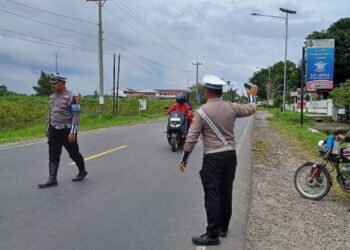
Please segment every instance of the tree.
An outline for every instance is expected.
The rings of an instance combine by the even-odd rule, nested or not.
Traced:
[[[269,70],[264,68],[254,73],[252,77],[248,80],[252,83],[258,86],[258,91],[257,96],[258,94],[259,99],[267,99],[268,95],[270,99],[274,99],[277,96],[283,96],[284,72],[284,61],[279,61],[271,66],[270,69],[271,86],[268,85],[269,81]],[[301,75],[300,70],[293,61],[287,61],[287,76],[286,89],[286,93],[291,89],[297,89],[300,85]]]
[[[277,114],[278,117],[279,111],[280,108],[282,112],[283,108],[282,109],[283,104],[283,98],[282,96],[279,96],[275,97],[273,101],[273,106],[276,108]]]
[[[0,85],[0,96],[8,93],[7,87],[4,85]]]
[[[190,98],[193,104],[197,104],[196,96],[197,90],[197,85],[195,84],[191,87],[189,87],[190,93],[191,91],[190,96]],[[204,91],[205,89],[204,84],[202,84],[198,83],[198,92],[201,96],[201,99],[199,105],[203,104],[205,102],[204,97]]]
[[[338,87],[333,89],[330,93],[330,98],[334,99],[333,100],[333,103],[335,106],[343,108],[348,106],[350,102],[350,80],[349,80],[344,83],[343,83]]]
[[[342,83],[346,82],[350,75],[350,18],[342,18],[337,21],[330,26],[327,30],[323,30],[319,32],[315,31],[307,36],[307,39],[335,39],[335,50],[334,73],[334,85],[336,86]]]
[[[239,98],[239,96],[237,92],[237,89],[232,89],[232,86],[227,92],[223,94],[223,98],[224,100],[233,101],[231,102],[236,101],[236,103]]]
[[[33,86],[33,88],[36,92],[36,95],[41,96],[48,96],[51,94],[51,90],[50,79],[48,75],[42,71],[41,70],[41,75],[37,82],[38,86]]]

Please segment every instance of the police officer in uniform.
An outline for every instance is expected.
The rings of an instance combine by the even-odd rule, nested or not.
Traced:
[[[79,170],[77,177],[71,180],[74,182],[83,180],[86,177],[88,173],[85,168],[85,163],[83,157],[79,151],[79,148],[77,142],[77,134],[80,115],[80,103],[79,98],[66,88],[65,85],[67,78],[60,75],[51,73],[49,74],[51,86],[54,92],[49,99],[49,105],[48,124],[46,132],[46,135],[48,139],[49,149],[49,178],[48,182],[38,185],[38,188],[46,188],[58,185],[57,180],[57,174],[59,166],[60,158],[62,151],[62,146],[64,146],[70,157],[76,164]]]
[[[215,75],[205,75],[202,82],[205,83],[205,98],[207,101],[196,113],[185,143],[182,158],[179,167],[182,172],[185,171],[188,158],[198,140],[201,133],[204,149],[204,153],[202,167],[200,171],[200,175],[205,195],[205,207],[207,215],[207,225],[206,232],[201,236],[191,238],[194,245],[216,245],[220,244],[219,236],[226,237],[232,212],[232,187],[235,176],[237,161],[235,147],[234,125],[236,118],[249,116],[255,113],[256,110],[255,97],[257,89],[254,87],[247,91],[251,102],[250,104],[240,104],[228,102],[222,100],[223,87],[225,82]]]

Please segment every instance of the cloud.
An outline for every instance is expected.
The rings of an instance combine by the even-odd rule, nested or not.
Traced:
[[[283,19],[251,16],[252,11],[270,15],[284,15],[278,9],[282,7],[298,10],[296,15],[291,15],[289,20],[288,59],[298,63],[301,56],[301,49],[306,36],[316,30],[326,29],[337,20],[348,16],[347,9],[348,3],[344,0],[340,0],[336,2],[323,0],[296,1],[252,1],[225,0],[221,1],[185,0],[170,1],[160,0],[137,0],[130,2],[123,0],[106,1],[103,8],[104,48],[104,70],[105,94],[112,90],[113,53],[122,53],[120,83],[122,87],[139,88],[184,88],[190,86],[196,80],[194,61],[204,62],[199,68],[199,78],[208,73],[217,74],[228,80],[241,84],[247,81],[258,67],[265,67],[284,59],[285,24]],[[55,54],[58,53],[58,66],[61,73],[69,77],[69,88],[78,93],[91,95],[97,88],[99,83],[97,31],[98,10],[95,2],[88,2],[61,0],[42,1],[36,0],[11,0],[2,2],[0,20],[0,82],[13,91],[24,93],[33,93],[32,87],[40,76],[40,70],[55,71]],[[70,49],[43,44],[38,42],[48,43],[40,39],[35,42],[23,41],[24,34],[61,43],[72,46],[76,49]],[[33,9],[34,7],[80,20],[79,21],[53,15]],[[55,26],[60,26],[71,31],[60,29]],[[78,48],[84,48],[90,51],[82,51]],[[3,30],[10,30],[19,34],[12,33]],[[29,8],[20,4],[33,7]]]

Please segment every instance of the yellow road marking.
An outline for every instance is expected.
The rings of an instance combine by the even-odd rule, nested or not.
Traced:
[[[103,152],[92,156],[86,157],[88,158],[84,158],[84,161],[86,161],[94,159],[99,157],[113,152],[124,148],[128,147],[128,145],[124,145],[119,147]],[[70,165],[75,165],[75,162],[71,162],[71,163],[68,164]]]

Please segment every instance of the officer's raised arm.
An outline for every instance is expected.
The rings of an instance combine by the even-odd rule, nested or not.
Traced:
[[[232,112],[236,114],[236,117],[244,117],[253,115],[256,111],[256,101],[257,87],[255,86],[254,85],[251,89],[247,90],[247,95],[249,103],[247,104],[243,104],[231,103]]]

